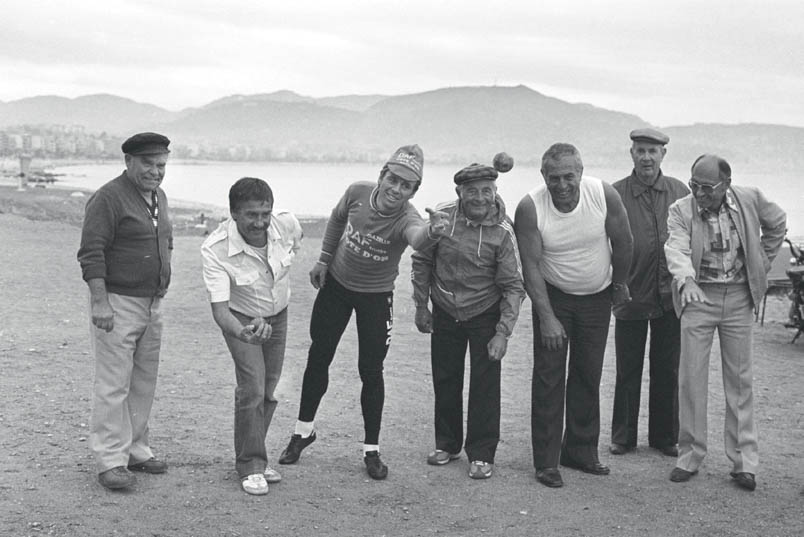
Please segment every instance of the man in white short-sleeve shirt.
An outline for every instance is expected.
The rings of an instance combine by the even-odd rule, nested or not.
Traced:
[[[287,308],[290,297],[289,274],[290,265],[300,246],[303,231],[292,212],[273,210],[273,195],[269,185],[260,179],[247,177],[239,180],[231,187],[229,195],[231,219],[225,221],[203,242],[202,249],[204,281],[209,295],[214,319],[220,328],[234,361],[237,386],[235,392],[235,440],[236,467],[244,492],[259,495],[268,493],[268,483],[281,481],[281,475],[267,465],[265,439],[277,402],[273,393],[280,378],[284,357],[287,328]]]

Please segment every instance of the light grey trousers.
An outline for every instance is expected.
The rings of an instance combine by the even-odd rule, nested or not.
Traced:
[[[147,460],[153,456],[148,439],[148,423],[156,386],[162,329],[161,298],[133,297],[109,293],[109,301],[114,313],[114,329],[108,333],[90,324],[92,348],[95,359],[95,377],[93,391],[93,403],[89,442],[95,455],[98,472],[102,472],[118,466],[125,466]]]
[[[726,454],[733,464],[733,472],[747,472],[755,474],[758,466],[757,435],[753,411],[752,337],[753,317],[753,303],[747,284],[703,284],[699,285],[712,305],[695,302],[687,305],[681,316],[681,351],[679,369],[679,435],[677,467],[690,471],[697,471],[707,452],[707,417],[709,358],[715,332],[717,328],[720,344],[725,402],[724,442]]]

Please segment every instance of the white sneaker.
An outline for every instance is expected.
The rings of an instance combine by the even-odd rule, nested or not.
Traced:
[[[264,476],[267,483],[277,483],[281,481],[282,477],[280,473],[274,469],[267,465],[264,471]]]
[[[241,484],[242,487],[245,492],[252,495],[266,495],[269,491],[268,484],[263,474],[252,474],[242,479]]]

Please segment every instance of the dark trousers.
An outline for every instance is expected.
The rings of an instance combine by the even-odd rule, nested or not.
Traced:
[[[269,339],[261,345],[255,345],[244,342],[230,335],[224,334],[224,338],[233,358],[237,385],[235,390],[234,431],[234,446],[236,458],[236,469],[240,477],[263,472],[267,463],[265,440],[277,403],[274,392],[281,375],[285,351],[287,327],[287,308],[281,312],[265,319],[272,327],[272,333]],[[253,318],[232,310],[233,315],[243,323],[249,323]]]
[[[383,363],[390,344],[393,319],[393,292],[363,293],[348,290],[328,274],[324,287],[319,290],[315,301],[310,323],[310,334],[312,341],[303,380],[301,400],[298,419],[307,422],[314,420],[318,407],[328,385],[328,369],[333,359],[339,342],[353,311],[356,315],[358,338],[358,370],[362,382],[361,399],[366,444],[378,444],[384,399]]]
[[[560,350],[549,350],[541,345],[539,317],[533,308],[534,342],[534,363],[533,367],[531,417],[533,457],[535,468],[557,467],[560,459],[586,464],[598,461],[598,446],[600,423],[599,400],[599,388],[610,319],[611,293],[608,288],[596,294],[583,296],[567,294],[547,283],[548,296],[555,314],[568,336],[568,340]],[[566,393],[566,428],[562,432]],[[569,363],[567,369],[567,354],[569,349]]]
[[[431,338],[431,357],[435,402],[434,417],[436,448],[453,453],[460,452],[463,441],[463,416],[462,410],[465,355],[468,343],[470,358],[470,379],[465,450],[469,459],[493,463],[500,434],[500,386],[501,362],[490,360],[487,345],[495,334],[495,328],[500,316],[498,305],[466,321],[459,321],[434,304],[433,311],[433,330]]]
[[[649,426],[648,441],[650,446],[660,448],[676,444],[678,436],[678,375],[680,348],[680,322],[673,311],[667,311],[663,316],[649,320],[615,320],[616,369],[616,383],[612,422],[611,442],[631,447],[636,446],[643,366],[648,328],[650,326],[649,371]]]

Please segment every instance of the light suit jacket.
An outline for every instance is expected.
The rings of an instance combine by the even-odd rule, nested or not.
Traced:
[[[755,187],[730,186],[737,206],[729,209],[736,226],[743,247],[748,282],[755,307],[761,302],[767,289],[767,275],[784,239],[786,228],[786,214],[778,205],[766,199],[763,193]],[[681,316],[680,291],[687,277],[696,279],[704,251],[704,223],[698,212],[698,206],[694,196],[690,194],[671,205],[668,216],[668,227],[669,237],[664,246],[668,267],[674,278],[673,301],[676,314]]]

